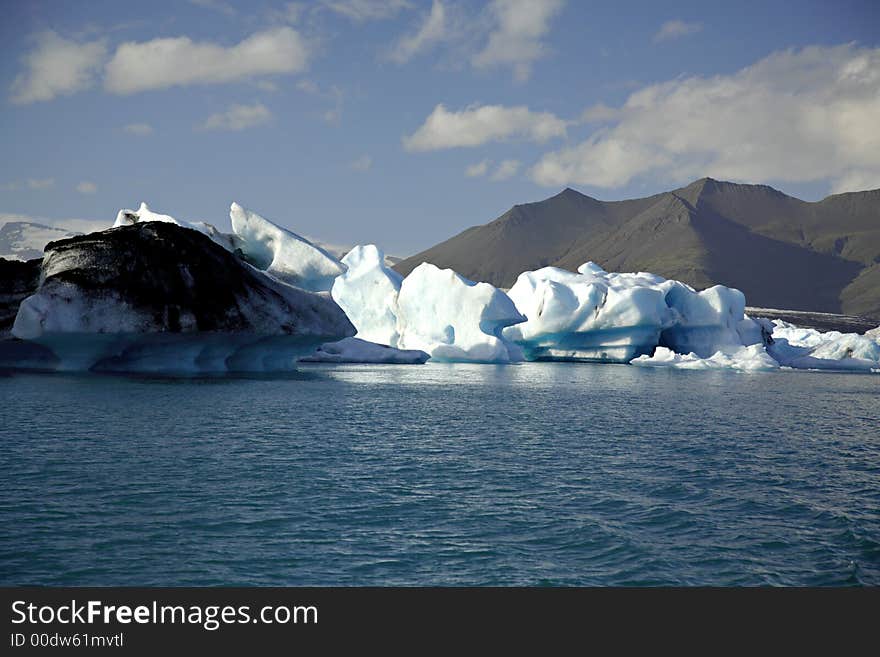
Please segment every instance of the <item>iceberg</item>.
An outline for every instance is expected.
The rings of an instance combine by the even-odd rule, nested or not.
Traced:
[[[843,333],[837,331],[821,332],[814,329],[798,327],[781,320],[773,320],[773,341],[767,348],[769,353],[781,364],[789,367],[801,369],[820,369],[866,371],[880,371],[880,343],[867,334]]]
[[[307,355],[322,343],[352,336],[355,330],[340,308],[326,295],[315,294],[277,281],[247,264],[200,233],[180,227],[172,222],[158,220],[142,222],[51,243],[43,259],[39,288],[22,301],[12,327],[12,336],[48,347],[58,359],[57,369],[76,370],[174,372],[257,371],[292,369],[297,358]]]
[[[659,345],[667,347],[680,354],[692,353],[706,359],[719,351],[726,351],[744,344],[743,335],[748,336],[749,341],[754,340],[755,325],[745,322],[745,297],[739,290],[719,285],[698,292],[683,283],[671,280],[665,296],[666,302],[676,315],[671,326],[663,330]]]
[[[357,329],[357,338],[382,345],[396,346],[398,337],[397,326],[397,300],[403,277],[387,266],[383,252],[376,245],[355,246],[341,261],[346,267],[346,271],[336,278],[332,286],[331,295],[347,315]]]
[[[631,274],[608,273],[594,263],[588,261],[574,273],[553,267],[522,273],[508,293],[519,311],[528,319],[524,322],[504,329],[503,337],[521,346],[528,360],[574,360],[624,363],[639,355],[651,353],[659,342],[661,331],[672,324],[675,316],[665,303],[667,282],[660,277],[645,273]]]
[[[113,228],[151,222],[168,223],[200,232],[230,252],[238,252],[247,262],[282,282],[313,292],[329,291],[335,278],[345,271],[345,266],[323,249],[298,235],[233,202],[230,209],[231,233],[224,233],[213,225],[205,222],[190,222],[177,219],[169,215],[153,212],[146,203],[142,202],[137,210],[125,209],[119,210]]]
[[[314,353],[301,359],[300,362],[347,363],[411,364],[424,364],[429,358],[428,354],[419,350],[401,350],[353,337],[334,342],[321,345]]]
[[[429,263],[421,263],[402,281],[397,300],[397,338],[395,346],[400,349],[417,349],[429,354],[434,361],[512,362],[522,360],[521,350],[502,336],[502,329],[525,320],[509,297],[488,283],[475,283],[448,269],[442,270]]]
[[[244,257],[250,264],[283,282],[314,292],[330,291],[337,276],[345,273],[345,266],[324,250],[296,234],[273,223],[254,212],[248,210],[233,201],[230,210],[232,228]]]
[[[177,219],[169,215],[157,213],[151,210],[146,202],[141,202],[138,210],[122,209],[118,212],[112,227],[115,228],[149,222],[163,222],[194,230],[206,235],[219,245],[230,251],[234,251],[239,245],[236,236],[223,233],[214,226],[204,222],[189,222]]]

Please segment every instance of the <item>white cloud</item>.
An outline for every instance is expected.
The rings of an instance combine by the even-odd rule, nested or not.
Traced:
[[[252,105],[233,104],[225,111],[210,115],[201,126],[204,130],[215,130],[238,131],[264,124],[271,120],[272,112],[259,102]]]
[[[224,14],[228,16],[232,16],[236,15],[237,11],[231,4],[222,0],[189,0],[191,4],[207,9],[213,10]]]
[[[123,130],[127,133],[137,136],[147,136],[153,133],[153,128],[150,124],[144,123],[132,123],[124,126]]]
[[[35,49],[24,56],[25,71],[16,77],[11,87],[11,99],[13,103],[22,104],[50,100],[60,95],[69,95],[92,86],[96,75],[106,57],[107,49],[103,41],[80,43],[62,38],[54,32],[49,31],[38,35]]]
[[[702,31],[702,24],[698,22],[687,22],[677,19],[664,22],[653,38],[654,43],[659,43],[664,41],[676,39]]]
[[[34,190],[42,190],[50,188],[54,186],[55,180],[52,178],[48,178],[44,179],[28,179],[27,184],[29,189]]]
[[[332,11],[356,22],[363,22],[373,20],[381,20],[394,17],[401,11],[412,7],[412,3],[407,0],[323,0],[321,4]]]
[[[418,30],[413,34],[402,37],[392,48],[388,55],[389,60],[403,64],[416,55],[429,49],[446,38],[446,13],[444,5],[441,0],[433,0],[430,12],[425,15]]]
[[[354,170],[360,172],[365,172],[369,170],[372,166],[373,160],[369,155],[364,154],[350,163],[350,167]]]
[[[506,159],[500,163],[498,167],[490,177],[490,180],[495,181],[504,181],[514,176],[519,171],[521,164],[518,160],[512,159]]]
[[[489,159],[485,159],[480,162],[468,166],[465,170],[466,177],[480,177],[485,176],[491,163]]]
[[[546,186],[578,184],[610,188],[619,187],[642,175],[677,184],[702,176],[746,181],[827,182],[838,192],[880,182],[880,50],[848,44],[834,47],[817,46],[777,52],[733,74],[710,77],[681,78],[646,87],[632,94],[611,121],[578,145],[547,153],[531,170],[532,179]]]
[[[97,186],[95,183],[88,181],[81,181],[76,187],[76,191],[82,194],[93,194],[97,192]]]
[[[226,83],[264,75],[298,73],[306,68],[310,54],[308,44],[297,31],[289,27],[279,27],[253,34],[236,45],[228,47],[209,42],[194,42],[189,37],[159,38],[144,42],[127,42],[120,45],[106,67],[105,89],[115,94],[127,94],[182,85]]]
[[[474,67],[482,70],[500,66],[512,66],[516,80],[523,81],[530,77],[533,63],[547,55],[547,49],[542,40],[549,32],[551,20],[559,13],[563,6],[563,0],[493,0],[489,8],[495,25],[484,48],[473,56],[471,60]]]
[[[548,112],[532,112],[526,106],[508,107],[496,105],[472,106],[458,112],[448,110],[439,103],[415,133],[402,139],[405,147],[408,151],[421,151],[460,147],[471,147],[515,137],[542,142],[554,137],[565,136],[567,122]]]

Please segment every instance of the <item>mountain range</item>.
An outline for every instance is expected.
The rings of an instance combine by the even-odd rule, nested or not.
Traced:
[[[609,271],[648,271],[679,280],[699,289],[722,283],[744,291],[749,305],[880,317],[880,190],[838,194],[813,202],[803,201],[765,185],[740,184],[703,178],[684,187],[644,198],[618,201],[600,201],[569,188],[543,201],[515,206],[490,223],[473,227],[394,266],[404,276],[423,261],[454,270],[469,278],[509,288],[520,272],[550,266],[574,270],[585,261],[594,261]]]

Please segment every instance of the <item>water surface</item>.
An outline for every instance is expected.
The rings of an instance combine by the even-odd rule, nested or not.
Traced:
[[[90,585],[880,585],[880,376],[798,372],[742,374],[557,363],[527,363],[518,365],[310,366],[287,378],[172,379],[20,374],[0,377],[0,582],[7,584]]]

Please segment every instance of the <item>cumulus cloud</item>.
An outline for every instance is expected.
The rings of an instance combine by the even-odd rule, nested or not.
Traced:
[[[395,16],[401,11],[412,7],[412,3],[407,0],[323,0],[321,4],[328,9],[356,22],[387,19]]]
[[[465,170],[466,177],[481,177],[486,175],[491,163],[489,159],[485,159],[480,162],[468,166]]]
[[[76,191],[82,194],[93,194],[97,192],[97,186],[95,183],[88,181],[81,181],[76,187]]]
[[[123,130],[127,133],[137,136],[147,136],[153,133],[153,128],[150,124],[144,123],[132,123],[124,126]]]
[[[518,160],[512,159],[507,159],[502,161],[490,177],[490,180],[495,181],[504,181],[514,176],[519,171],[521,164]]]
[[[237,44],[229,47],[209,42],[195,42],[187,37],[159,38],[143,42],[127,42],[120,45],[107,65],[104,86],[107,91],[118,94],[127,94],[182,85],[227,83],[264,75],[297,73],[305,70],[310,55],[309,46],[297,31],[289,27],[278,27],[253,34]]]
[[[416,55],[427,50],[446,38],[446,12],[444,4],[439,0],[433,0],[430,12],[424,16],[418,29],[413,34],[402,37],[393,47],[387,55],[390,60],[401,64],[407,62]]]
[[[424,151],[460,147],[471,147],[515,137],[543,143],[551,138],[565,136],[568,123],[549,112],[533,112],[524,106],[508,107],[497,105],[472,106],[458,112],[447,110],[444,105],[438,104],[415,133],[402,139],[407,151]]]
[[[471,60],[474,67],[480,69],[487,69],[502,66],[512,66],[516,80],[523,81],[530,77],[533,63],[547,54],[547,49],[542,40],[550,30],[550,22],[559,13],[563,6],[563,0],[493,0],[489,8],[494,26],[488,37],[485,47],[474,55]]]
[[[350,163],[351,168],[356,171],[361,172],[366,172],[371,168],[373,161],[370,156],[365,154],[356,159]]]
[[[225,111],[210,115],[201,126],[204,130],[215,130],[238,131],[258,126],[269,122],[273,116],[270,110],[260,103],[249,105],[233,104]]]
[[[680,183],[703,175],[743,181],[830,182],[836,192],[880,183],[880,130],[876,130],[880,109],[880,50],[848,44],[834,47],[817,46],[777,52],[733,74],[708,77],[686,77],[648,86],[633,93],[610,119],[580,144],[545,154],[530,172],[534,181],[551,187],[575,184],[612,188],[625,185],[635,178],[648,175],[667,182]]]
[[[102,40],[83,43],[65,39],[54,32],[49,31],[36,36],[36,47],[23,58],[25,70],[16,77],[11,87],[11,101],[20,104],[51,100],[60,95],[68,95],[91,87],[107,53],[106,46]]]
[[[698,22],[686,22],[679,19],[675,19],[664,22],[653,38],[654,43],[658,43],[679,38],[700,32],[703,26]]]

